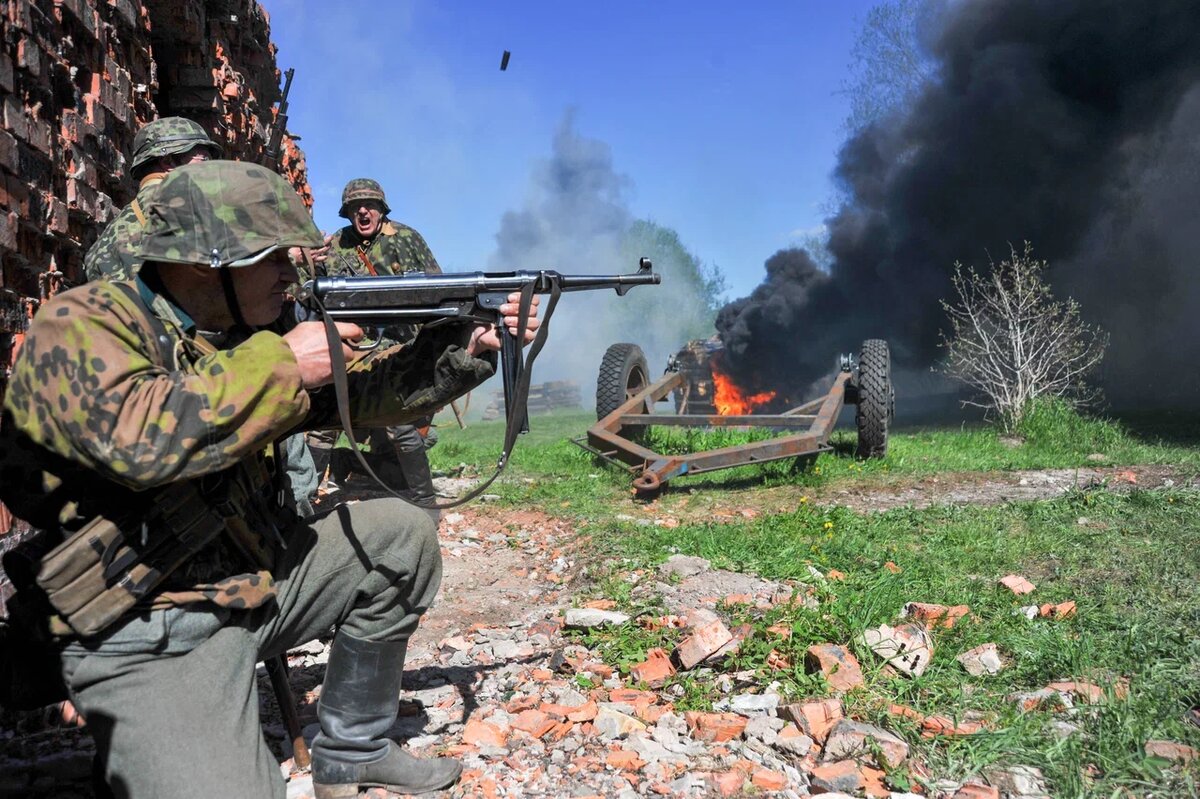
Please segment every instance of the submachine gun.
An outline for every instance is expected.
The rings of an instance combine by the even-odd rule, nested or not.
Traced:
[[[451,322],[491,323],[497,327],[501,342],[501,370],[505,400],[506,428],[504,443],[494,475],[462,498],[437,507],[441,509],[462,505],[486,489],[505,467],[518,434],[528,431],[527,401],[533,363],[545,343],[553,310],[561,293],[610,289],[623,297],[633,286],[659,284],[662,276],[654,272],[649,258],[640,258],[637,272],[617,275],[577,275],[548,270],[495,273],[478,272],[358,277],[319,277],[304,283],[297,295],[298,304],[313,318],[323,319],[334,362],[334,386],[342,422],[351,442],[355,441],[348,414],[348,394],[341,357],[341,343],[333,322],[351,322],[378,331],[377,339],[382,337],[384,328],[401,323],[441,324]],[[525,359],[523,344],[533,294],[542,294],[550,297],[541,315],[541,324]],[[512,292],[520,292],[517,334],[512,334],[504,324],[499,308]],[[373,474],[355,446],[355,452],[368,474]]]

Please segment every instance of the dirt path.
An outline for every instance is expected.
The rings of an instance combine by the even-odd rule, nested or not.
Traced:
[[[702,484],[693,484],[690,491],[669,492],[650,506],[660,513],[670,512],[682,521],[710,517],[729,519],[738,515],[787,512],[798,507],[802,498],[816,505],[840,505],[862,513],[885,511],[908,506],[922,508],[938,505],[986,505],[1054,499],[1074,490],[1102,487],[1118,492],[1169,487],[1200,487],[1200,477],[1169,466],[1144,465],[1128,467],[1095,467],[997,472],[955,472],[934,474],[920,477],[872,475],[859,482],[816,488],[789,485],[757,489],[753,493],[736,491],[706,491]]]

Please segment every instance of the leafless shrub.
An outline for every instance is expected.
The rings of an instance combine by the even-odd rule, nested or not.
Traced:
[[[1084,380],[1101,362],[1109,340],[1105,331],[1082,322],[1078,303],[1074,299],[1055,300],[1045,279],[1047,262],[1032,258],[1032,247],[1027,241],[1021,253],[1010,247],[1010,258],[997,264],[989,261],[990,273],[986,275],[956,262],[953,283],[957,296],[953,301],[940,301],[952,324],[949,336],[943,331],[941,345],[947,353],[942,370],[978,391],[978,395],[964,404],[982,408],[1007,432],[1014,431],[1036,398],[1057,397],[1078,408],[1092,404],[1100,397],[1098,391]]]

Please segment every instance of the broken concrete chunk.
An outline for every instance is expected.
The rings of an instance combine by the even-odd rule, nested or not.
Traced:
[[[824,746],[823,759],[827,761],[851,759],[874,762],[874,752],[877,745],[889,768],[895,768],[907,759],[909,749],[908,744],[894,734],[877,726],[842,718],[830,731]]]
[[[873,630],[867,630],[859,636],[858,643],[872,651],[894,668],[909,676],[919,676],[923,674],[933,654],[933,647],[931,636],[923,626],[918,624],[903,624],[893,628],[885,624]]]
[[[973,676],[995,675],[1005,667],[1000,656],[995,643],[986,643],[957,656],[956,660]]]
[[[625,614],[613,611],[585,608],[571,608],[566,611],[564,623],[567,628],[586,629],[607,626],[618,626],[629,621],[630,617]]]
[[[1001,794],[1007,796],[1011,799],[1049,799],[1045,787],[1042,772],[1037,768],[1026,766],[1012,766],[986,771],[985,776],[989,784],[997,788]]]
[[[647,729],[646,725],[637,719],[605,707],[601,707],[592,723],[598,735],[606,739],[614,740],[623,738],[634,732],[641,732]]]
[[[675,575],[681,578],[688,578],[702,573],[709,570],[711,566],[710,561],[700,557],[676,554],[672,556],[659,566],[659,573],[665,576]]]

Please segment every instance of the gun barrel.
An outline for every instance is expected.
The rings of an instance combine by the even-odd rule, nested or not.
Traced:
[[[305,283],[297,297],[306,306],[315,307],[317,300],[331,311],[337,308],[375,308],[384,307],[438,305],[447,301],[472,299],[482,294],[508,293],[521,290],[531,284],[536,293],[548,293],[556,283],[561,291],[577,291],[612,288],[623,296],[634,285],[649,285],[661,283],[661,276],[653,272],[648,263],[636,273],[612,275],[565,275],[551,271],[520,271],[505,273],[468,272],[433,274],[414,273],[403,275],[318,277]]]

